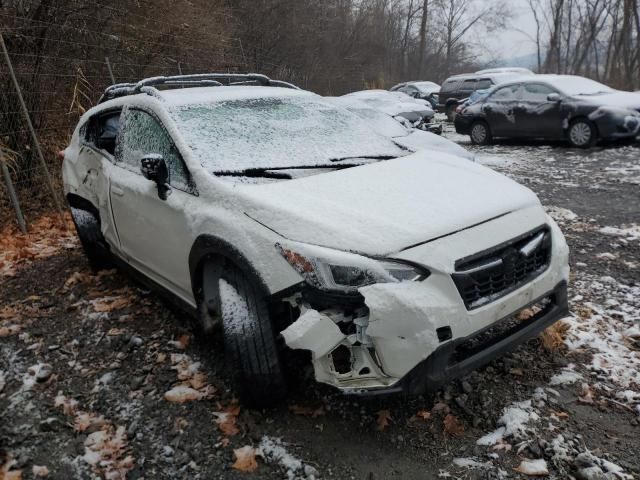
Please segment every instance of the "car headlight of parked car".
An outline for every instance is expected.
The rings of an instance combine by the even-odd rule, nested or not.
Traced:
[[[293,246],[282,245],[278,243],[276,247],[281,254],[287,261],[311,286],[324,290],[351,293],[362,287],[376,283],[394,283],[406,281],[421,281],[429,276],[429,271],[423,268],[403,262],[387,259],[376,259],[350,253],[320,247],[297,244]]]

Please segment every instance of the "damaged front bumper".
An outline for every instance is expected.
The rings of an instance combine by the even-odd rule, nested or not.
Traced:
[[[359,288],[360,303],[347,309],[303,301],[301,316],[281,333],[289,348],[311,351],[316,379],[350,394],[369,394],[405,391],[416,393],[435,388],[488,362],[535,335],[567,314],[568,248],[559,228],[538,207],[510,214],[474,228],[400,252],[397,258],[425,266],[432,273],[424,281],[377,284]],[[548,265],[518,287],[478,305],[465,304],[454,280],[455,266],[458,260],[491,247],[497,229],[508,238],[519,238],[525,220],[539,231],[542,223],[552,237]]]

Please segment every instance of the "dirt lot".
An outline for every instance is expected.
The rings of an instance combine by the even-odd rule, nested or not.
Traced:
[[[558,479],[640,479],[640,163],[640,147],[620,146],[577,151],[560,146],[502,144],[475,149],[478,160],[533,188],[564,230],[572,251],[571,315],[560,327],[428,398],[346,398],[303,377],[293,388],[288,406],[268,411],[249,410],[235,400],[217,341],[201,342],[193,338],[187,317],[129,278],[114,271],[92,276],[73,236],[60,236],[45,242],[32,238],[16,247],[20,255],[0,259],[0,479],[37,478],[46,474],[52,479],[212,479],[216,478],[465,479],[523,478],[535,473]],[[444,134],[463,144],[467,140],[448,131]]]

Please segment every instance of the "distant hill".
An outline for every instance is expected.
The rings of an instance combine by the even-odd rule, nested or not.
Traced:
[[[506,59],[497,62],[497,67],[505,67],[509,66],[514,67],[521,67],[528,68],[533,70],[537,69],[537,54],[535,53],[525,55],[517,56]],[[542,60],[544,62],[544,54]]]

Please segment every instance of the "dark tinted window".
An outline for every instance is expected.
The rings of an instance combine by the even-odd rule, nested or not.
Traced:
[[[470,80],[465,80],[462,85],[461,90],[468,91],[473,91],[477,82],[475,79],[468,79]]]
[[[459,80],[448,80],[442,85],[441,89],[441,93],[450,92],[456,89],[456,88],[460,82]]]

